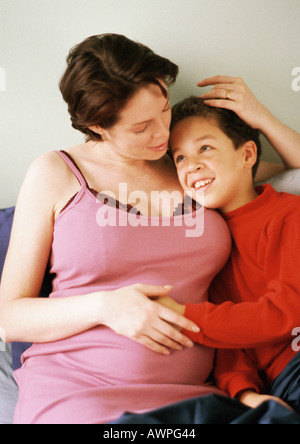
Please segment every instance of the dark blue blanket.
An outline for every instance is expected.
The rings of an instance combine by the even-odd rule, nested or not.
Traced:
[[[242,404],[237,400],[212,394],[207,396],[193,399],[155,410],[145,414],[133,414],[127,413],[111,424],[163,424],[167,425],[182,424],[190,425],[205,424],[300,424],[300,414],[291,411],[275,401],[267,401],[263,403],[255,409],[249,408]]]

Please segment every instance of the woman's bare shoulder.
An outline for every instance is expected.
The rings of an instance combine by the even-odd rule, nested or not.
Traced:
[[[55,150],[50,152],[44,153],[33,160],[28,169],[27,175],[40,178],[41,179],[46,179],[50,177],[53,178],[53,174],[55,173],[67,171],[68,167]]]
[[[19,194],[19,200],[35,202],[43,203],[43,207],[51,208],[53,211],[60,206],[61,202],[63,202],[71,195],[78,191],[79,185],[78,181],[69,167],[61,157],[54,151],[42,154],[32,161],[28,169]]]

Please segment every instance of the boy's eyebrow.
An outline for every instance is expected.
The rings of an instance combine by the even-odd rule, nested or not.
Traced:
[[[171,151],[173,155],[178,151],[180,151],[180,149],[178,148],[172,149],[172,148],[171,146]]]
[[[209,140],[209,139],[213,140],[217,140],[218,139],[214,136],[209,134],[207,135],[205,135],[195,139],[194,141],[193,139],[193,143],[196,143],[200,141],[200,142],[204,140]],[[179,149],[181,148],[175,148],[173,149],[172,150],[173,154],[177,151],[181,150]]]
[[[198,138],[194,140],[194,143],[207,139],[217,140],[215,139],[218,139],[214,136],[210,134],[206,135],[205,135]]]

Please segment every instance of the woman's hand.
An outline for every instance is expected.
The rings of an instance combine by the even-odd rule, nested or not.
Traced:
[[[300,134],[280,121],[265,107],[260,103],[242,79],[238,77],[222,76],[214,76],[203,80],[197,84],[199,87],[214,86],[211,90],[199,96],[210,106],[228,109],[234,112],[249,125],[253,128],[259,129],[267,139],[281,158],[282,164],[261,161],[255,178],[257,182],[264,181],[273,176],[282,173],[285,169],[296,168],[300,168]]]
[[[249,407],[254,408],[258,407],[261,404],[266,401],[273,400],[277,402],[286,408],[292,411],[294,411],[290,406],[281,399],[277,397],[271,396],[272,395],[259,394],[252,390],[243,390],[237,395],[237,399],[241,402]]]
[[[104,305],[102,309],[105,319],[102,323],[108,326],[118,334],[123,335],[141,344],[154,351],[162,354],[169,355],[170,353],[169,349],[180,350],[185,346],[192,348],[193,344],[190,339],[183,335],[179,330],[183,328],[195,332],[199,332],[199,328],[191,321],[185,318],[180,314],[156,302],[155,298],[161,296],[166,296],[172,287],[141,284],[135,284],[130,286],[118,289],[111,292],[105,292],[106,295]]]
[[[200,97],[205,100],[205,103],[210,106],[228,109],[235,112],[240,118],[248,123],[252,128],[260,128],[261,123],[263,118],[268,115],[268,111],[256,98],[252,92],[240,77],[222,76],[214,76],[203,80],[196,85],[200,87],[213,86],[213,87],[210,91],[203,94]]]

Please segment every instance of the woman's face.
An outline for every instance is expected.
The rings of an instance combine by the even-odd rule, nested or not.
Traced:
[[[101,134],[109,150],[113,150],[113,155],[125,160],[156,160],[162,157],[166,152],[168,147],[169,131],[171,116],[169,97],[164,97],[160,88],[153,83],[139,89],[121,112],[119,121],[111,128],[106,130],[102,130]],[[161,83],[164,87],[167,85]]]

